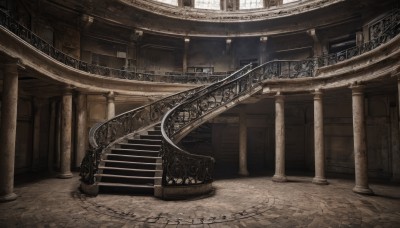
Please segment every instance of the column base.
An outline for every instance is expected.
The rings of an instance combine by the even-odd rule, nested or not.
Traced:
[[[240,170],[238,174],[241,176],[249,176],[249,172],[246,170]]]
[[[272,177],[272,181],[277,182],[287,182],[287,180],[286,176],[280,175],[275,175]]]
[[[314,177],[312,183],[316,184],[317,185],[327,185],[329,184],[327,180],[324,178]]]
[[[352,190],[354,190],[352,191],[358,194],[371,195],[372,195],[375,193],[368,187],[355,186]]]
[[[57,177],[61,179],[66,179],[74,177],[72,176],[74,175],[70,172],[68,173],[62,173],[58,174],[58,176]]]
[[[18,196],[14,193],[10,193],[12,194],[3,195],[5,196],[0,196],[0,202],[7,202],[11,201],[16,200]]]

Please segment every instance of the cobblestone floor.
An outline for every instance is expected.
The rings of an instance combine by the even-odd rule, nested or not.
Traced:
[[[318,186],[311,183],[311,177],[301,176],[289,176],[289,183],[272,183],[270,176],[265,176],[217,180],[213,184],[215,190],[210,196],[180,201],[163,201],[150,196],[133,196],[104,194],[97,197],[87,197],[78,191],[79,180],[75,172],[75,177],[67,180],[53,178],[41,179],[16,185],[15,191],[19,196],[15,202],[0,203],[0,227],[177,227],[400,227],[400,185],[376,184],[370,185],[376,194],[375,196],[360,196],[352,192],[353,181],[344,179],[329,179],[331,185],[323,186]]]

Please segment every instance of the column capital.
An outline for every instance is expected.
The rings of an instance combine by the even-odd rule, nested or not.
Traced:
[[[275,97],[277,101],[283,101],[285,97],[283,94],[282,95],[280,91],[279,91],[275,94],[274,98]]]
[[[320,89],[316,89],[310,93],[314,95],[314,100],[321,99],[322,99],[323,93],[324,92]]]
[[[313,42],[319,42],[319,40],[318,36],[316,32],[316,29],[314,28],[307,30],[307,34],[315,41]]]
[[[62,88],[63,94],[64,95],[72,95],[72,93],[75,87],[71,85],[67,85]]]
[[[116,94],[115,95],[114,91],[112,91],[108,92],[105,96],[107,99],[107,101],[115,100]]]
[[[22,61],[18,58],[16,58],[14,59],[2,62],[0,62],[0,66],[4,69],[5,73],[9,73],[14,74],[18,73],[18,69],[25,69],[25,68],[22,63]]]
[[[360,82],[357,82],[350,84],[349,88],[352,89],[352,93],[353,97],[355,95],[362,95],[364,90],[365,86],[359,83]]]

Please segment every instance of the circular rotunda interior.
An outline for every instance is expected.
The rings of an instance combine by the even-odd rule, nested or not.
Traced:
[[[86,195],[119,194],[132,196],[143,194],[169,200],[209,197],[224,186],[222,182],[213,187],[213,182],[230,178],[264,177],[271,179],[271,183],[284,185],[299,176],[305,176],[310,183],[331,187],[330,178],[352,179],[353,188],[347,190],[363,195],[375,194],[370,182],[398,183],[400,179],[399,81],[400,69],[400,3],[395,0],[168,0],[51,0],[19,1],[0,0],[1,123],[0,180],[0,201],[11,201],[18,197],[14,190],[14,180],[36,173],[67,179],[79,176],[80,191]],[[92,206],[99,202],[94,198],[84,203]]]

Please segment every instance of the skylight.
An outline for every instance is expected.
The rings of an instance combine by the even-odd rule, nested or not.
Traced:
[[[295,2],[300,0],[283,0],[283,4],[284,4]]]
[[[239,10],[240,9],[250,9],[263,8],[263,0],[240,0]]]
[[[220,10],[220,0],[195,0],[194,5],[195,8],[206,9],[216,10]]]
[[[157,0],[155,1],[161,2],[167,4],[178,6],[178,0]]]

